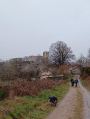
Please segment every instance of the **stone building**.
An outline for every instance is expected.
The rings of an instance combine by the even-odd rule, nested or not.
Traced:
[[[30,56],[25,60],[31,63],[42,63],[42,58],[44,57],[40,56]]]
[[[43,53],[43,59],[44,63],[48,63],[49,54],[50,53],[46,51],[44,52]]]
[[[45,51],[44,53],[43,51],[43,56],[30,56],[26,58],[26,61],[29,61],[31,63],[43,63],[43,59],[45,61],[47,61],[49,56],[49,52]]]
[[[43,58],[48,58],[49,56],[49,52],[45,51],[44,53],[43,51]]]

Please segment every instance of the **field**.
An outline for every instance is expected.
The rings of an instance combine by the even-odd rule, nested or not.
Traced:
[[[51,112],[55,107],[50,104],[49,105],[48,98],[50,96],[57,96],[59,101],[63,98],[68,91],[69,87],[69,83],[65,81],[66,82],[61,83],[61,85],[57,85],[55,86],[54,84],[53,88],[49,89],[45,89],[41,91],[38,95],[34,96],[25,96],[25,95],[21,97],[22,96],[14,96],[14,99],[12,96],[12,99],[5,99],[5,100],[0,102],[0,119],[15,119],[13,118],[18,119],[44,119],[47,114]]]

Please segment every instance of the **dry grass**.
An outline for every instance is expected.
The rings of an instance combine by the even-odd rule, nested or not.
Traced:
[[[73,119],[82,119],[83,117],[83,99],[81,91],[78,87],[77,89],[77,93],[78,91],[77,98],[77,102],[74,115]]]
[[[46,80],[37,80],[33,81],[23,80],[13,82],[13,84],[9,87],[10,91],[9,95],[10,97],[19,96],[38,96],[39,93],[44,90],[49,89],[53,89],[53,87],[58,85],[58,83],[56,81],[48,79],[44,79]]]

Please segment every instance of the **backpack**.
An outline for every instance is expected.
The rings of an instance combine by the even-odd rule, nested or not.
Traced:
[[[75,83],[78,83],[78,79],[77,80],[76,78]]]

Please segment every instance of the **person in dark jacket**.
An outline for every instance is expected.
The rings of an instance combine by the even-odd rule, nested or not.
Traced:
[[[75,80],[75,85],[76,83],[75,87],[77,87],[78,79],[77,77]]]
[[[71,85],[73,88],[74,84],[74,78],[71,78],[70,82],[71,80]]]
[[[51,96],[53,97],[49,97],[48,101],[52,103],[56,106],[56,105],[58,101],[57,97]]]

